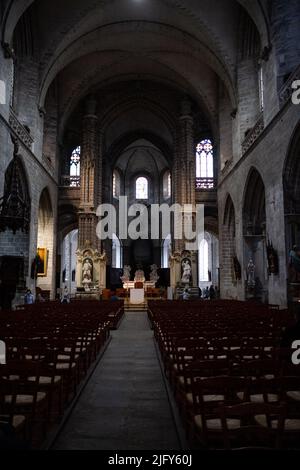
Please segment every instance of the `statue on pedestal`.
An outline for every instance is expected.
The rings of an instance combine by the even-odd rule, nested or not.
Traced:
[[[187,259],[187,258],[183,260],[181,264],[182,268],[182,272],[181,283],[185,284],[189,284],[191,280],[192,272],[191,260]]]
[[[86,258],[83,262],[82,271],[82,284],[86,291],[89,291],[93,279],[92,278],[93,263],[91,259],[90,258]]]
[[[138,269],[135,273],[135,276],[134,281],[137,282],[145,282],[145,275],[143,270],[142,269]]]
[[[151,271],[150,274],[150,281],[154,283],[155,285],[159,278],[157,271],[158,268],[156,264],[154,264],[150,266]]]
[[[248,288],[254,288],[256,283],[255,282],[255,266],[253,261],[251,257],[250,259],[247,266],[247,284]]]
[[[125,265],[123,269],[123,276],[120,277],[121,281],[124,283],[128,282],[130,281],[130,277],[131,267],[129,265]]]

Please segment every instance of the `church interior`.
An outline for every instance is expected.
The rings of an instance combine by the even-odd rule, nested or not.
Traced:
[[[182,451],[227,449],[300,449],[300,0],[0,0],[0,449]],[[186,231],[177,236],[177,222],[192,231],[201,218],[201,227],[192,245]],[[158,207],[158,217],[151,217]]]

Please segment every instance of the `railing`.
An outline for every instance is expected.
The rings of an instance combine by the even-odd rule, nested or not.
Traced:
[[[61,187],[70,188],[79,188],[80,186],[80,176],[76,176],[64,175],[62,176],[61,177],[60,185]]]
[[[19,120],[12,108],[10,108],[9,121],[9,123],[11,127],[22,142],[31,150],[32,146],[34,140],[30,133],[27,129]]]
[[[196,191],[206,191],[211,190],[209,191],[215,190],[216,185],[216,181],[215,178],[207,178],[197,177],[196,180]]]
[[[242,144],[242,153],[245,154],[251,147],[262,133],[264,129],[264,120],[263,113],[262,113],[259,118],[257,122],[251,130],[249,131]]]
[[[279,99],[280,105],[281,107],[285,105],[292,97],[292,95],[294,91],[292,87],[293,82],[297,80],[300,80],[300,66],[298,66],[295,71],[291,74],[287,81],[284,84],[279,92]]]

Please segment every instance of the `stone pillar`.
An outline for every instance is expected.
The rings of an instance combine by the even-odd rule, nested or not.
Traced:
[[[80,200],[79,227],[79,236],[78,245],[79,249],[84,248],[87,242],[94,248],[100,248],[96,235],[97,217],[96,219],[98,180],[100,163],[98,162],[99,154],[99,133],[98,129],[99,125],[98,118],[96,114],[96,108],[97,104],[93,97],[89,97],[86,106],[86,113],[83,119],[82,144],[81,151],[81,177]]]
[[[194,125],[191,102],[188,98],[184,98],[181,103],[181,107],[176,129],[175,152],[173,178],[173,192],[174,202],[183,206],[187,204],[191,205],[191,210],[190,214],[182,215],[182,223],[187,220],[193,221],[195,214],[195,181],[196,177],[195,156],[194,129]],[[185,239],[178,240],[174,239],[174,258],[178,261],[178,255],[182,256],[185,249]],[[171,278],[173,283],[180,282],[181,276],[181,270],[171,264]],[[192,270],[194,275],[195,269]],[[194,278],[192,283],[195,283]]]
[[[181,185],[181,193],[180,195],[181,199],[180,204],[190,204],[195,205],[195,180],[196,176],[195,165],[195,154],[194,131],[194,125],[191,107],[191,103],[188,99],[184,99],[181,104],[181,113],[179,119],[179,138],[180,158],[179,177]]]
[[[170,286],[174,289],[176,288],[177,284],[180,280],[181,276],[181,258],[180,253],[176,252],[172,255],[170,255],[170,260],[169,258],[170,264]]]
[[[101,254],[102,245],[96,234],[96,229],[98,221],[96,214],[97,207],[102,202],[102,152],[100,152],[100,145],[101,133],[99,127],[99,121],[96,113],[97,103],[92,95],[87,99],[86,106],[86,110],[83,120],[81,156],[81,177],[80,198],[79,221],[78,248],[77,257],[78,261],[76,278],[77,286],[82,286],[82,266],[85,256],[91,258],[93,265],[93,277],[91,285],[96,284],[101,288],[105,287],[106,282],[105,275],[105,267],[106,265],[105,254]]]

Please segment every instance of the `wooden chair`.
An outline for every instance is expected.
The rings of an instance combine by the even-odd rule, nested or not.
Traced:
[[[284,423],[286,410],[284,405],[274,405],[263,403],[243,403],[241,404],[226,406],[221,406],[219,410],[222,426],[222,436],[225,449],[256,449],[260,448],[269,449],[280,449],[282,446],[282,439],[284,428]],[[234,421],[234,426],[231,425]]]
[[[245,400],[248,380],[236,377],[221,376],[202,379],[198,379],[192,383],[193,406],[192,410],[189,414],[190,428],[192,437],[196,439],[203,446],[207,448],[213,447],[220,441],[222,430],[221,418],[218,411],[220,405],[238,404]],[[235,420],[230,423],[231,427],[236,427]]]

